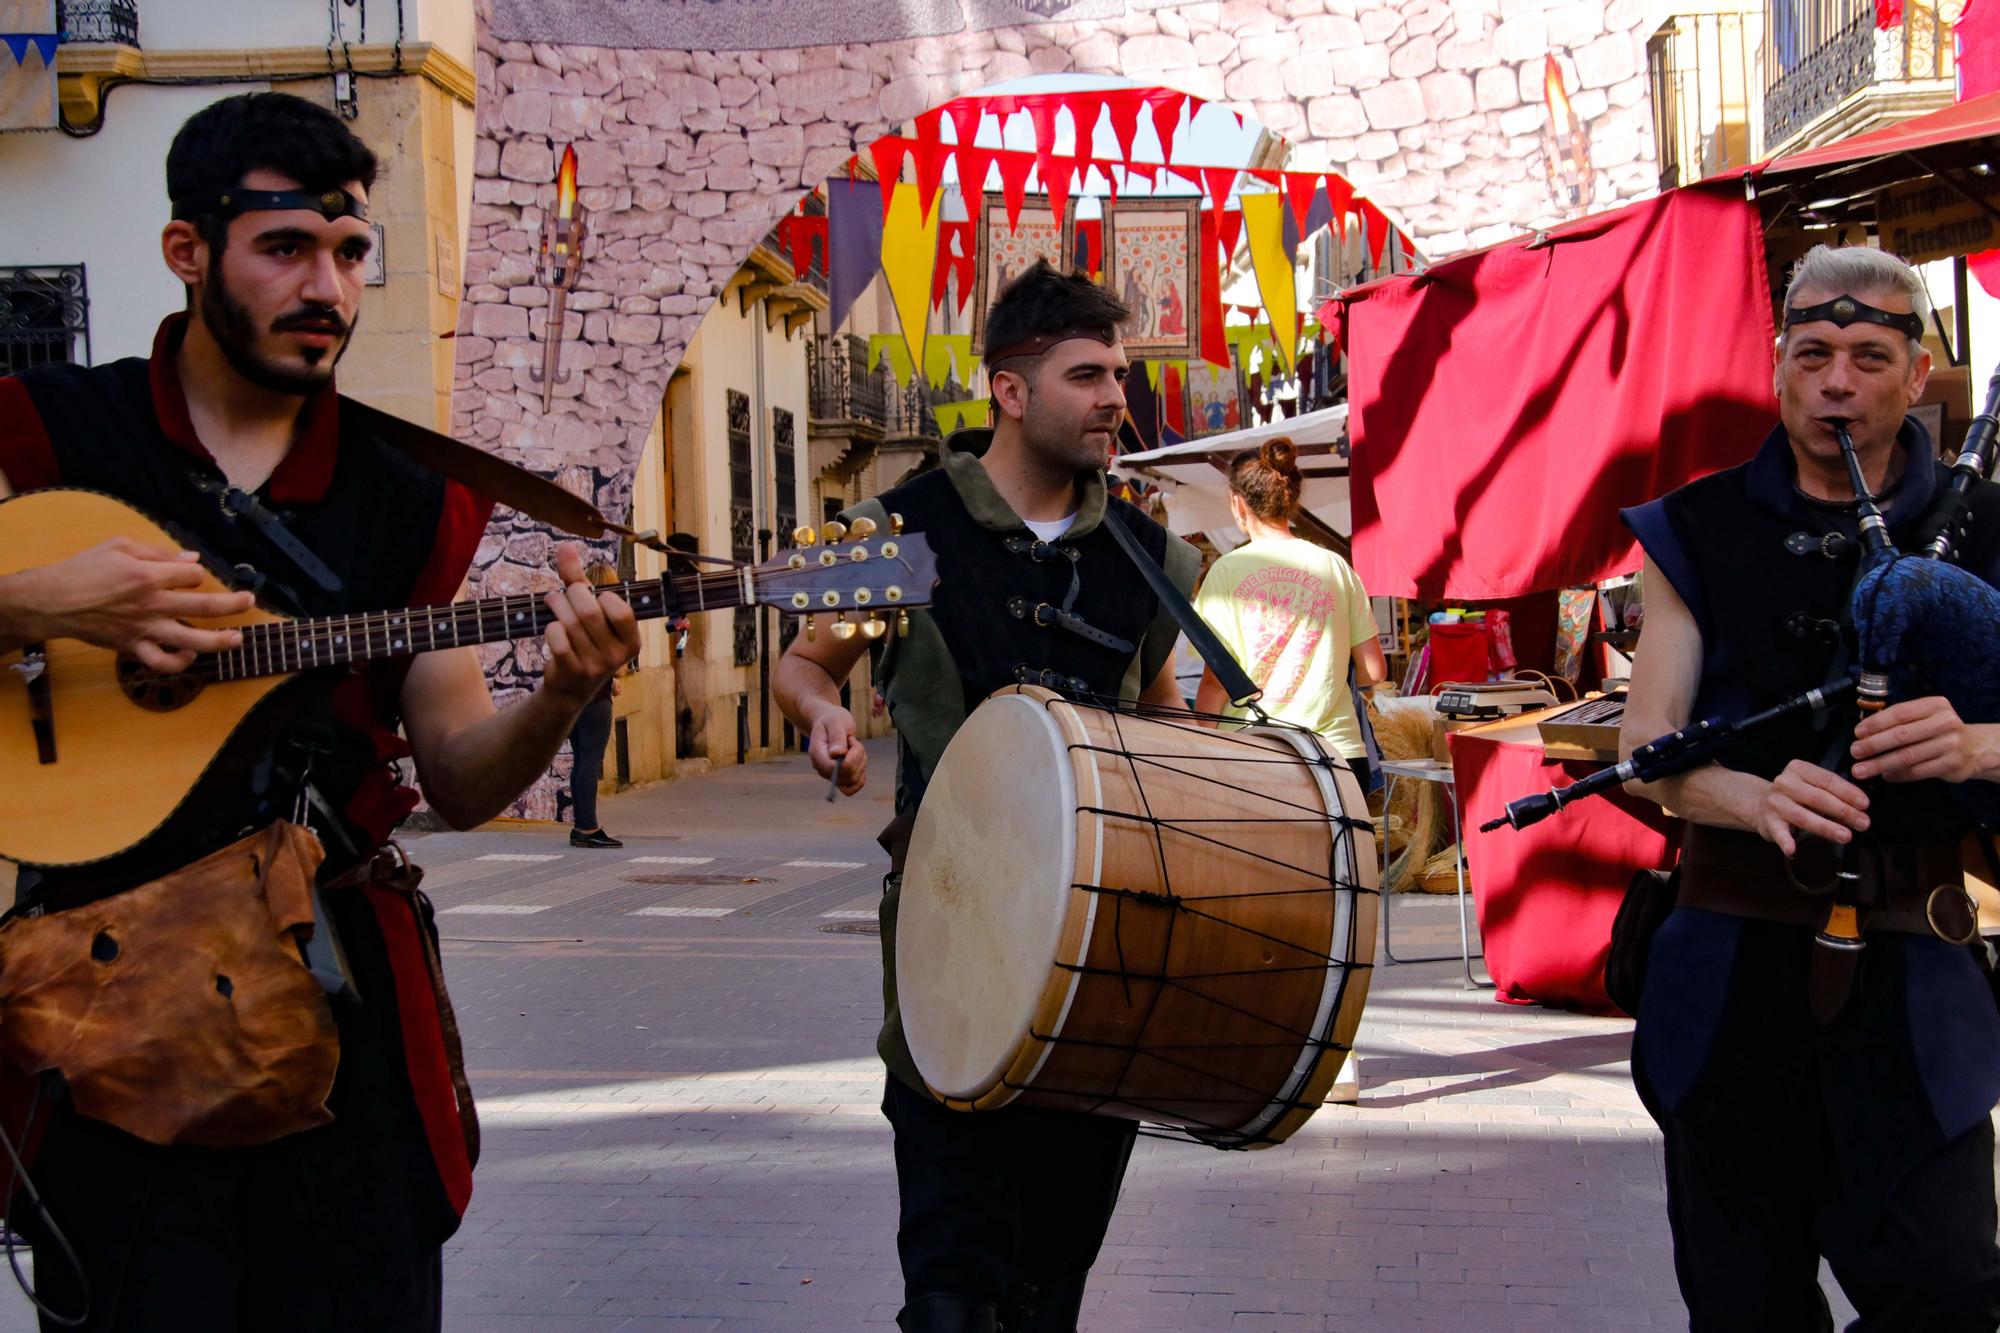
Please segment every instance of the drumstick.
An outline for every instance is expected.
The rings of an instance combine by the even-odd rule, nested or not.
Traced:
[[[833,756],[833,769],[825,799],[828,803],[832,803],[836,797],[842,762],[844,755],[839,756]]]

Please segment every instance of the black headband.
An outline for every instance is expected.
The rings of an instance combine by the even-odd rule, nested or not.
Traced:
[[[1810,307],[1786,307],[1784,325],[1787,330],[1795,324],[1823,321],[1830,321],[1843,328],[1857,322],[1868,322],[1904,332],[1909,338],[1921,340],[1924,328],[1921,318],[1913,312],[1890,312],[1872,306],[1852,296],[1844,295]]]
[[[246,212],[306,210],[318,213],[330,223],[344,216],[367,222],[366,205],[342,188],[316,192],[301,189],[274,191],[230,187],[219,191],[173,200],[172,217],[176,220],[187,220],[203,216],[212,216],[226,222]]]
[[[1107,346],[1114,345],[1118,339],[1118,330],[1108,327],[1090,328],[1074,327],[1056,332],[1032,335],[1002,348],[986,350],[984,360],[989,365],[1011,358],[1038,355],[1059,343],[1079,339],[1093,340]]]

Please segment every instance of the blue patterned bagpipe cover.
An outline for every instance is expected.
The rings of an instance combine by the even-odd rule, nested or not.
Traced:
[[[1877,556],[1855,585],[1853,607],[1860,662],[1872,669],[1887,664],[1890,703],[1935,695],[1944,696],[1966,723],[2000,722],[2000,590],[1960,567],[1944,561],[1896,553]],[[2000,783],[1974,781],[1953,785],[1953,793],[1972,816],[1988,828],[2000,826]]]

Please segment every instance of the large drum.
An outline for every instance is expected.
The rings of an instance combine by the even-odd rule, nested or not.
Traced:
[[[1362,793],[1347,766],[1310,733],[1284,728],[1226,731],[1078,704],[1039,688],[1015,686],[985,700],[953,737],[926,792],[910,846],[897,923],[896,970],[903,1027],[918,1068],[935,1097],[960,1110],[983,1111],[1014,1103],[1101,1113],[1177,1128],[1218,1147],[1257,1147],[1284,1141],[1320,1106],[1337,1077],[1361,1014],[1374,955],[1377,857]]]

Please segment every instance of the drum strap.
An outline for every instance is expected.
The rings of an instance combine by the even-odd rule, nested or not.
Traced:
[[[1248,708],[1261,720],[1265,720],[1263,710],[1255,706],[1262,692],[1162,569],[1146,552],[1113,511],[1107,508],[1103,524],[1145,578],[1162,605],[1170,612],[1196,650],[1224,688],[1234,705]]]

